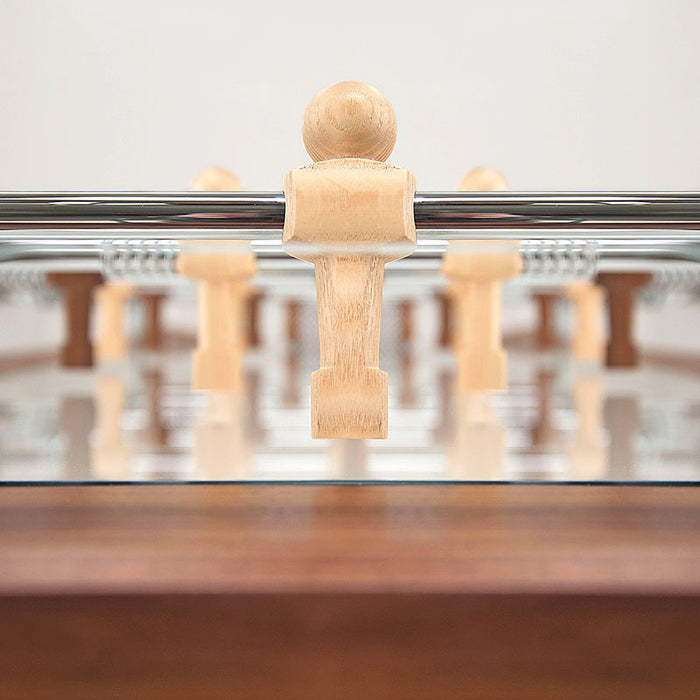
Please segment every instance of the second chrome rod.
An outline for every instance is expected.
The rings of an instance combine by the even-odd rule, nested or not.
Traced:
[[[565,233],[567,238],[586,238],[642,231],[685,231],[689,239],[697,239],[700,228],[700,193],[647,192],[643,193],[583,193],[451,192],[447,193],[416,193],[414,201],[415,222],[423,240],[496,238],[504,240],[527,238],[549,239]],[[228,238],[233,230],[237,239],[277,239],[284,223],[285,203],[282,193],[219,192],[155,193],[77,193],[0,193],[0,239],[17,238],[9,232],[31,231],[34,238],[42,231],[78,233],[80,237],[105,239],[104,231],[119,231],[128,236],[163,239]]]

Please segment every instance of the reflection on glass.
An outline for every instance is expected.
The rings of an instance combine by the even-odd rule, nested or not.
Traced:
[[[211,393],[208,397],[208,402],[198,423],[194,428],[193,456],[197,477],[204,480],[233,480],[250,478],[250,466],[251,450],[246,429],[246,417],[244,395],[237,393]]]
[[[573,480],[592,480],[603,479],[607,472],[607,448],[603,423],[603,386],[600,377],[594,376],[582,376],[575,379],[573,393],[577,424],[575,439],[569,450],[570,475]]]
[[[260,346],[249,348],[244,367],[246,388],[239,394],[221,393],[206,395],[190,390],[190,348],[170,346],[155,353],[134,349],[123,367],[79,372],[57,368],[55,358],[0,364],[0,480],[37,482],[59,480],[386,480],[617,481],[700,482],[700,378],[694,366],[651,361],[630,372],[593,369],[568,361],[568,348],[543,355],[514,335],[508,345],[510,387],[504,392],[468,392],[453,398],[456,382],[454,356],[437,342],[439,311],[431,290],[428,304],[411,295],[411,329],[399,330],[400,313],[392,313],[407,296],[401,289],[389,299],[391,304],[382,347],[390,374],[390,428],[388,440],[312,441],[309,422],[309,372],[318,364],[313,285],[302,293],[292,284],[268,291],[260,307]],[[400,362],[407,342],[411,344],[411,370]],[[412,382],[415,403],[405,398]],[[135,370],[142,370],[141,381],[131,381]]]
[[[364,480],[368,478],[367,463],[367,441],[351,439],[338,439],[329,442],[328,453],[329,478],[340,480]]]
[[[556,447],[560,438],[559,433],[552,420],[552,414],[554,374],[549,368],[538,371],[536,378],[537,406],[537,414],[536,421],[531,431],[531,443],[534,451],[547,451]]]
[[[453,439],[449,451],[449,478],[457,480],[495,480],[503,478],[506,453],[506,431],[492,405],[492,400],[489,392],[464,392],[456,396],[454,402],[455,415]]]
[[[101,376],[97,381],[95,396],[96,426],[96,438],[92,453],[93,467],[96,478],[107,480],[123,480],[129,477],[129,463],[131,456],[131,450],[124,437],[122,426],[122,418],[126,397],[127,388],[125,378],[119,375]]]
[[[300,360],[299,355],[300,342],[299,325],[300,303],[289,299],[286,303],[286,320],[287,324],[285,353],[286,357],[283,379],[282,404],[287,407],[297,406],[300,400],[299,379]]]
[[[63,456],[65,480],[70,481],[90,480],[91,476],[91,450],[89,441],[93,426],[94,416],[93,399],[86,396],[66,396],[61,400],[59,425],[62,433],[64,449]]]
[[[635,443],[639,430],[639,412],[638,401],[635,396],[609,396],[605,403],[605,420],[610,436],[609,450],[610,478],[614,480],[624,480],[634,478],[635,473],[636,457]]]
[[[143,372],[143,390],[146,396],[146,423],[142,431],[142,436],[146,445],[155,449],[166,447],[168,443],[168,429],[162,417],[161,402],[161,397],[163,385],[163,374],[158,370],[151,369]]]

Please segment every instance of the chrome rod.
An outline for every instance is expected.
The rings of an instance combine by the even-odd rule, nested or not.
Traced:
[[[44,266],[61,263],[64,267],[74,261],[81,269],[86,265],[91,268],[102,264],[107,256],[114,254],[125,254],[135,260],[145,260],[143,269],[148,272],[154,259],[177,257],[179,247],[176,240],[148,239],[141,241],[130,239],[68,239],[55,237],[17,237],[13,240],[0,240],[0,263],[35,262]],[[560,239],[555,242],[527,239],[520,241],[517,250],[526,258],[547,256],[553,259],[587,253],[589,245],[591,254],[597,261],[625,260],[638,263],[642,270],[648,263],[668,261],[675,262],[700,263],[700,239],[690,240],[682,237],[670,238],[656,238],[616,237],[586,241],[584,246],[575,238]],[[411,256],[391,263],[391,267],[409,267],[419,261],[433,261],[438,264],[449,247],[448,242],[426,241],[419,244]],[[251,248],[260,261],[283,261],[293,267],[313,269],[311,265],[289,257],[278,241],[253,242]]]
[[[700,193],[584,193],[453,192],[449,193],[417,193],[414,200],[414,216],[421,239],[497,238],[505,241],[526,238],[556,239],[565,230],[567,238],[591,238],[590,231],[597,231],[596,237],[634,231],[641,238],[648,232],[687,231],[688,240],[697,240],[700,229]],[[92,239],[105,239],[105,229],[148,238],[194,239],[199,238],[229,238],[233,230],[237,239],[278,239],[285,217],[285,202],[282,193],[219,192],[147,193],[67,193],[0,193],[0,232],[0,240],[9,239],[9,231],[30,230],[35,238],[45,231]]]

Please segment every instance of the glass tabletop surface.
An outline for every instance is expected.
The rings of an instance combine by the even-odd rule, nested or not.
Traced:
[[[509,388],[503,392],[456,394],[454,361],[446,350],[414,364],[406,357],[397,359],[390,369],[389,435],[387,440],[315,440],[310,437],[309,376],[315,360],[297,352],[269,358],[264,352],[249,352],[245,361],[246,389],[239,395],[191,391],[189,348],[158,353],[133,352],[127,361],[86,370],[59,369],[55,360],[0,374],[0,484],[255,482],[479,482],[671,484],[700,484],[700,377],[697,373],[661,364],[644,363],[638,369],[614,370],[577,363],[563,350],[546,353],[511,347],[509,351]]]

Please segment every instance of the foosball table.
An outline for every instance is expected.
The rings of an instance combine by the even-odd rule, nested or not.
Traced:
[[[0,357],[0,597],[10,633],[40,606],[33,650],[4,637],[0,645],[0,697],[18,697],[37,655],[50,660],[32,688],[53,688],[52,697],[108,697],[120,678],[122,697],[273,697],[294,687],[305,697],[413,697],[417,683],[430,683],[435,698],[463,697],[466,676],[479,697],[505,697],[514,678],[533,699],[588,683],[580,697],[680,697],[700,680],[696,658],[700,645],[700,346],[696,345],[700,294],[700,193],[513,192],[498,170],[473,167],[453,192],[418,192],[412,172],[387,164],[396,139],[396,116],[385,96],[366,84],[347,81],[316,94],[304,115],[303,140],[313,163],[286,173],[283,193],[246,192],[231,171],[210,167],[181,193],[8,193],[0,195],[0,312],[9,346]],[[44,328],[62,322],[60,347]],[[29,339],[14,351],[12,338],[19,331]],[[117,631],[109,639],[98,632],[103,622]],[[269,672],[251,671],[258,659]]]

